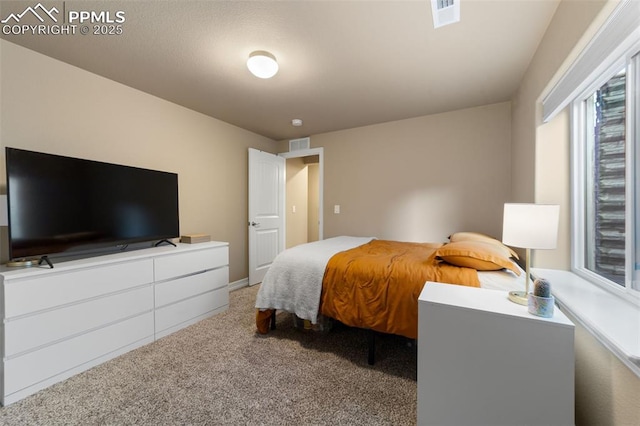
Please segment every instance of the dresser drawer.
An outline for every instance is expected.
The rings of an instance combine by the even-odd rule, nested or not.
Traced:
[[[156,334],[160,333],[165,330],[217,309],[228,305],[229,301],[229,293],[227,287],[225,287],[169,305],[159,308],[155,310],[155,316]]]
[[[228,267],[225,267],[204,272],[169,281],[165,281],[155,285],[155,307],[157,308],[213,290],[228,287]]]
[[[191,251],[170,255],[158,257],[154,260],[155,272],[155,281],[161,281],[173,278],[192,274],[198,272],[228,265],[228,246],[215,247],[215,248]]]
[[[14,358],[5,359],[4,378],[5,382],[4,395],[8,395],[51,378],[57,375],[91,362],[97,358],[105,356],[127,346],[153,338],[153,312],[148,313],[78,336]]]
[[[7,320],[5,324],[5,356],[9,357],[22,352],[53,343],[59,340],[77,335],[142,313],[153,311],[153,288],[151,284],[146,287],[138,288],[130,291],[87,301],[83,303],[74,304],[59,309],[47,311],[13,320]]]
[[[71,271],[66,271],[58,273],[54,271],[45,275],[26,278],[13,279],[4,281],[5,318],[9,318],[84,300],[99,296],[124,290],[153,282],[153,259],[144,259],[136,261],[105,265]]]

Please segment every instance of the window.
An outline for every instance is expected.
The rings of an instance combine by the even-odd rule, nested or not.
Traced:
[[[573,185],[574,239],[573,267],[576,272],[591,280],[639,297],[640,257],[640,238],[637,233],[640,229],[640,158],[640,89],[638,68],[640,64],[640,49],[636,46],[632,53],[617,61],[586,90],[573,104],[573,159],[575,180]]]
[[[626,96],[626,69],[624,69],[598,89],[586,101],[586,159],[586,203],[584,207],[586,216],[585,227],[585,268],[606,278],[620,285],[624,285],[625,277],[625,230],[626,198],[625,194]]]
[[[571,251],[572,273],[557,273],[556,297],[563,309],[575,318],[640,378],[640,347],[638,343],[638,316],[640,312],[640,42],[640,2],[633,0],[621,0],[602,25],[542,100],[542,118],[545,123],[569,105],[571,114]]]

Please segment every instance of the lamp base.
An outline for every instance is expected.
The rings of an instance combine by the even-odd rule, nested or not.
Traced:
[[[522,291],[510,291],[508,295],[508,299],[513,302],[518,304],[527,306],[528,304],[528,297],[526,292]]]

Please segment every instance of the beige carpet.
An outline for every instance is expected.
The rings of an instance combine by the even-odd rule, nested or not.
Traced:
[[[416,423],[416,350],[403,339],[395,336],[382,336],[377,339],[377,357],[375,366],[367,366],[367,335],[361,330],[338,326],[328,333],[306,332],[295,328],[289,314],[278,314],[278,329],[265,336],[256,335],[253,308],[258,286],[232,291],[229,310],[87,371],[0,410],[0,424],[5,425],[342,425],[411,425]]]

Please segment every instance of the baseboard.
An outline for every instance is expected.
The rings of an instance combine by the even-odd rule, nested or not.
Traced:
[[[231,283],[230,282],[228,287],[230,292],[231,291],[237,290],[241,288],[249,286],[248,281],[248,277]]]

